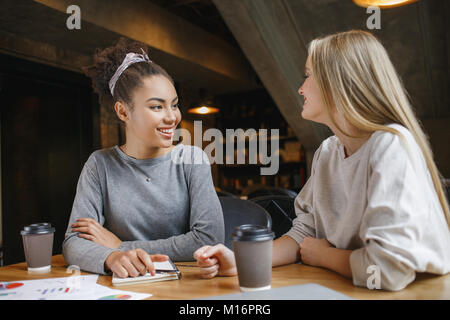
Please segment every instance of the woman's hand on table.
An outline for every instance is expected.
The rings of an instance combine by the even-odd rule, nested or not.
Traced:
[[[116,251],[110,254],[107,258],[105,262],[105,266],[108,270],[112,271],[115,275],[121,278],[132,277],[136,277],[141,275],[145,275],[148,271],[151,275],[155,275],[155,270],[153,262],[162,262],[168,260],[168,256],[160,254],[150,255],[142,249],[134,249],[136,250],[122,251]]]
[[[236,267],[235,258],[233,251],[232,251],[222,244],[219,244],[214,246],[205,246],[195,251],[194,256],[200,269],[201,275],[204,278],[212,278],[216,276],[233,276],[237,275],[237,271]]]
[[[328,258],[326,252],[328,248],[333,247],[326,239],[319,239],[310,237],[306,237],[299,246],[299,250],[302,262],[309,265],[322,267],[324,265],[323,261]]]
[[[78,237],[83,238],[89,240],[106,247],[111,248],[119,248],[122,242],[118,237],[108,230],[101,225],[100,223],[93,219],[87,218],[80,218],[76,222],[72,224],[72,232],[79,232]]]
[[[314,266],[323,267],[337,272],[346,277],[351,279],[353,275],[350,264],[350,257],[352,253],[352,250],[339,249],[334,247],[327,239],[317,239],[306,237],[299,246],[299,250],[302,262]]]

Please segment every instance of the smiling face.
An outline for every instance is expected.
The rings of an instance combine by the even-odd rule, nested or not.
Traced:
[[[298,93],[304,97],[303,109],[301,114],[303,118],[309,120],[325,124],[329,123],[328,119],[329,119],[328,113],[324,102],[323,101],[319,87],[315,79],[312,68],[311,61],[310,57],[308,57],[306,62],[305,69],[305,80],[301,87],[299,88]]]
[[[116,106],[116,111],[119,117],[126,123],[127,145],[131,145],[135,148],[148,150],[152,148],[154,152],[162,148],[168,148],[172,146],[174,133],[177,126],[181,120],[181,115],[178,104],[178,97],[175,89],[172,83],[164,76],[157,75],[142,79],[142,85],[134,90],[132,97],[133,107],[131,111],[129,107],[124,110],[122,110]]]

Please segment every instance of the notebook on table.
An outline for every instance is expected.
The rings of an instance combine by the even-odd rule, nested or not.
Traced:
[[[156,274],[153,276],[149,273],[142,276],[122,278],[118,277],[114,274],[112,278],[112,282],[113,286],[133,285],[134,284],[148,283],[161,281],[176,280],[181,278],[181,273],[175,264],[169,259],[169,260],[162,262],[153,262],[155,269]]]

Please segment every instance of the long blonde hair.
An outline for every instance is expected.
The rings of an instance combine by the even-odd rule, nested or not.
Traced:
[[[334,111],[344,116],[345,120],[362,132],[370,133],[380,130],[396,134],[404,142],[404,137],[396,130],[386,125],[393,123],[399,124],[407,128],[413,136],[422,152],[428,168],[448,225],[450,227],[450,210],[442,185],[440,175],[433,159],[432,151],[427,138],[422,129],[413,111],[406,91],[384,47],[371,33],[359,30],[345,31],[314,40],[309,45],[308,52],[311,62],[314,75],[333,124],[346,135],[351,136],[340,128],[334,117]]]

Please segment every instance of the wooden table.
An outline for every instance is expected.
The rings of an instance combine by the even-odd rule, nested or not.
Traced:
[[[333,272],[320,268],[297,264],[292,264],[273,268],[272,279],[272,288],[309,283],[316,283],[357,299],[450,299],[450,274],[439,276],[428,274],[418,274],[417,279],[404,290],[396,292],[390,292],[382,290],[372,290],[354,286],[351,281]],[[154,294],[150,300],[159,299],[173,300],[184,299],[194,299],[236,293],[240,292],[237,277],[216,277],[212,279],[201,279],[197,268],[194,262],[176,263],[182,273],[182,279],[178,280],[136,285],[113,287],[111,281],[111,276],[99,276],[97,283],[116,289]],[[52,273],[41,275],[28,274],[25,262],[7,266],[0,268],[0,281],[29,280],[56,277],[64,277],[72,275],[66,272],[67,266],[61,254],[52,257]],[[81,275],[90,274],[81,271]]]

